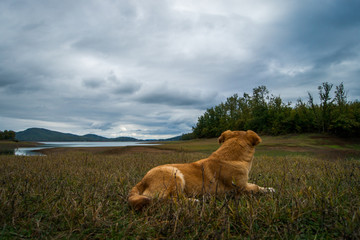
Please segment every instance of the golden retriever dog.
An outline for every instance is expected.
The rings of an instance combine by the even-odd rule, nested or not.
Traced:
[[[261,142],[261,138],[254,132],[250,130],[246,131],[233,131],[227,130],[221,134],[218,140],[221,146],[207,158],[192,163],[176,164],[169,164],[158,166],[148,171],[141,181],[131,189],[128,198],[128,202],[134,209],[139,210],[149,203],[156,197],[161,199],[174,197],[180,194],[184,195],[190,198],[203,194],[219,194],[234,190],[238,193],[241,192],[249,193],[262,192],[274,192],[274,188],[265,188],[248,182],[249,174],[254,156],[255,146]]]

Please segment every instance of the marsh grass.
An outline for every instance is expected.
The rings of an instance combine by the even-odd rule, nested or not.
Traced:
[[[39,157],[0,156],[0,239],[24,238],[87,239],[129,238],[134,239],[255,239],[261,238],[276,239],[355,239],[360,237],[360,160],[352,159],[324,160],[312,156],[294,155],[269,156],[262,154],[256,157],[250,177],[251,181],[261,186],[270,186],[276,188],[276,193],[236,196],[232,193],[216,196],[205,195],[195,202],[180,196],[176,201],[155,201],[152,205],[140,212],[133,211],[127,204],[127,196],[129,189],[137,183],[150,168],[161,164],[191,162],[206,157],[204,153],[178,151],[169,153],[136,153],[117,155],[104,155],[76,152]]]

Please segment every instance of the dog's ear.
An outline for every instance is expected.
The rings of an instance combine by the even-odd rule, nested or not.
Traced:
[[[246,132],[246,136],[249,141],[250,142],[252,146],[254,146],[258,145],[262,141],[260,137],[255,132],[251,130],[249,130]]]
[[[220,135],[220,137],[218,139],[219,144],[223,143],[224,142],[228,139],[229,135],[231,135],[231,131],[229,130],[225,131]]]

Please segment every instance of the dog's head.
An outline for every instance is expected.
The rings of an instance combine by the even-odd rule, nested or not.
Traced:
[[[223,132],[219,138],[218,137],[219,144],[223,143],[230,139],[235,138],[242,139],[248,142],[251,146],[255,146],[259,144],[262,140],[261,139],[255,132],[251,130],[243,131],[234,131],[228,130],[224,132]]]

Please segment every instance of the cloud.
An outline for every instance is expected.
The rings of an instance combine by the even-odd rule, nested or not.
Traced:
[[[155,104],[173,106],[187,106],[189,107],[208,106],[215,102],[217,95],[215,92],[204,93],[200,90],[196,89],[186,90],[181,90],[169,87],[165,85],[161,86],[143,92],[136,100],[142,103],[149,104]]]
[[[140,90],[142,84],[138,81],[134,79],[129,78],[127,79],[120,79],[112,72],[110,72],[107,77],[101,78],[91,78],[83,79],[82,81],[82,85],[86,88],[92,90],[97,90],[103,92],[109,92],[115,95],[123,95],[132,94]]]
[[[141,88],[141,84],[137,82],[131,81],[124,83],[120,83],[113,91],[114,94],[131,94],[136,92]]]
[[[94,89],[98,88],[102,85],[102,81],[103,80],[94,78],[90,78],[88,79],[84,79],[83,81],[83,85],[87,88]]]
[[[104,131],[109,130],[113,128],[114,124],[113,122],[94,122],[94,124],[93,122],[89,128],[90,129],[97,129],[102,130]]]
[[[112,92],[117,95],[120,94],[132,94],[136,92],[141,89],[142,84],[138,81],[134,79],[130,78],[124,79],[119,79],[114,73],[110,73],[108,80],[111,84]]]
[[[208,108],[220,103],[233,94],[251,93],[252,89],[260,85],[266,85],[273,94],[279,95],[287,101],[295,101],[299,97],[306,99],[308,90],[317,93],[317,86],[326,81],[339,85],[343,81],[350,100],[359,99],[360,91],[358,84],[360,53],[360,16],[357,11],[360,7],[359,1],[351,0],[345,4],[339,0],[329,1],[323,0],[315,2],[309,0],[294,2],[282,0],[264,1],[159,1],[155,4],[144,1],[81,0],[77,1],[36,1],[4,0],[0,2],[0,21],[4,23],[0,25],[0,107],[1,111],[0,126],[18,131],[30,127],[48,127],[55,130],[85,134],[89,132],[107,136],[129,135],[144,138],[168,137],[190,131],[200,115]]]

